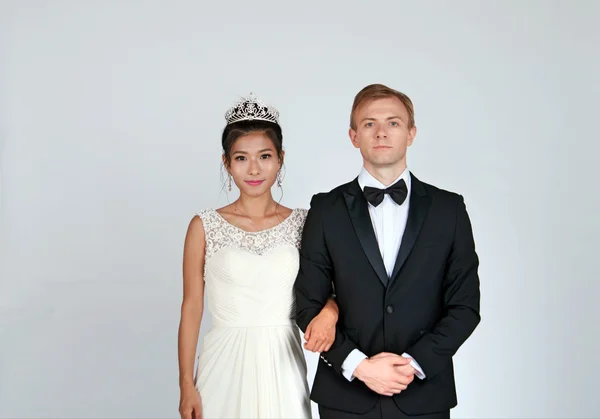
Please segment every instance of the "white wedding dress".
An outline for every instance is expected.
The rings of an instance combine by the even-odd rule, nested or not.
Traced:
[[[198,213],[203,223],[206,236],[206,249],[204,277],[208,308],[212,316],[212,326],[203,339],[196,374],[196,387],[201,395],[204,419],[223,418],[311,418],[306,362],[301,345],[300,332],[294,320],[294,307],[293,286],[299,267],[299,246],[307,210],[295,209],[290,216],[275,227],[258,232],[247,232],[232,225],[213,209]]]

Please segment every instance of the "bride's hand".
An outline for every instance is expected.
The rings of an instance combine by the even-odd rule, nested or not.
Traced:
[[[194,385],[191,384],[181,388],[179,411],[180,413],[181,419],[202,419],[202,406],[200,394],[199,394]]]
[[[324,308],[309,324],[304,335],[306,342],[304,345],[305,349],[314,352],[325,352],[329,350],[335,339],[336,329],[336,325],[338,318],[337,311]]]

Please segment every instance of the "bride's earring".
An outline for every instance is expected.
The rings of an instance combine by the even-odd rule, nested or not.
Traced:
[[[282,186],[282,179],[281,170],[280,170],[277,175],[277,185],[280,189]]]
[[[232,177],[233,176],[229,175],[228,184],[228,189],[231,193],[232,189]]]

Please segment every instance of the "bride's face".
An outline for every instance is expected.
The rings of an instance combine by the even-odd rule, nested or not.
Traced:
[[[263,133],[257,132],[245,135],[237,139],[231,148],[228,171],[235,183],[242,193],[252,196],[258,196],[270,190],[276,180],[278,171],[281,167],[283,156],[283,152],[280,160],[273,142]]]

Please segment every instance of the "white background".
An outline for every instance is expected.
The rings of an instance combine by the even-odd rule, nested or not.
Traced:
[[[176,343],[181,295],[181,253],[186,226],[197,209],[220,206],[235,199],[235,192],[226,195],[220,175],[220,134],[224,124],[223,113],[237,98],[252,91],[280,109],[287,157],[283,204],[306,208],[313,193],[328,190],[357,176],[362,160],[346,136],[353,95],[368,83],[381,82],[405,92],[415,101],[418,135],[409,152],[409,166],[420,179],[465,195],[481,260],[482,324],[455,357],[459,403],[453,418],[600,418],[597,390],[600,346],[597,332],[600,214],[598,163],[600,1],[321,1],[317,2],[237,1],[50,1],[0,0],[0,149],[1,155],[0,418],[177,418],[178,392]],[[311,381],[317,359],[311,353],[308,358]]]

